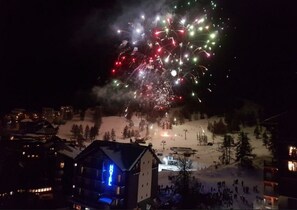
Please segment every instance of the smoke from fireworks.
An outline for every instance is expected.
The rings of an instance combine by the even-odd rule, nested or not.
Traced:
[[[138,101],[140,105],[149,106],[155,109],[162,109],[168,107],[173,103],[183,99],[184,95],[189,95],[200,102],[199,89],[201,89],[201,82],[206,74],[210,75],[206,64],[210,58],[214,55],[213,51],[216,47],[219,35],[223,29],[222,24],[214,22],[215,18],[210,15],[216,10],[216,4],[213,2],[206,6],[202,6],[197,0],[174,4],[171,10],[161,12],[152,17],[147,17],[143,14],[128,23],[122,28],[118,28],[117,32],[122,41],[118,48],[119,52],[111,73],[114,79],[113,83],[120,89],[125,89],[129,92],[134,92],[134,99]],[[211,91],[211,83],[209,80],[206,90]]]

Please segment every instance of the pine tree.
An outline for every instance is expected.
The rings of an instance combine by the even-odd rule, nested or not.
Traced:
[[[91,127],[89,135],[90,139],[93,140],[95,139],[95,134],[94,127]]]
[[[190,169],[192,168],[192,161],[185,157],[180,157],[179,159],[178,157],[177,167],[179,168],[179,172],[175,180],[175,184],[176,190],[177,192],[184,196],[187,196],[189,193],[189,188],[191,173]]]
[[[102,118],[101,107],[96,107],[94,113],[93,118],[95,127],[101,128],[100,127],[102,123]]]
[[[86,125],[84,134],[85,138],[85,139],[89,139],[90,131],[89,125]]]
[[[146,131],[145,136],[148,137],[149,135],[149,125],[147,123],[146,127]]]
[[[98,134],[99,136],[99,127],[95,126],[94,125],[94,130],[95,138]]]
[[[79,129],[79,134],[83,136],[83,128],[82,124],[80,124]]]
[[[111,137],[110,132],[108,130],[105,134],[105,139],[103,139],[109,141]]]
[[[269,138],[266,131],[264,131],[264,133],[262,135],[263,145],[267,148],[268,148]]]
[[[91,127],[90,132],[89,136],[90,134],[90,139],[93,140],[94,140],[99,133],[99,128],[95,126],[94,126],[92,127]]]
[[[257,124],[254,130],[254,134],[257,139],[261,138],[260,137],[260,129],[258,124]]]
[[[272,154],[274,158],[278,158],[279,154],[278,153],[277,143],[278,143],[280,136],[278,135],[280,135],[277,127],[274,127],[270,128],[270,138],[268,138],[267,149],[268,147],[268,149]]]
[[[73,124],[70,132],[73,134],[74,137],[76,133],[76,124]]]
[[[73,124],[72,126],[71,133],[72,133],[74,138],[77,139],[79,134],[80,134],[79,126],[77,124]]]
[[[123,138],[128,138],[128,128],[127,124],[124,128],[123,133]]]
[[[248,138],[247,134],[242,131],[242,132],[239,133],[238,138],[238,142],[236,148],[236,161],[240,161],[240,164],[243,166],[251,166],[252,164],[252,160],[250,159],[254,157],[254,154],[252,152],[253,148],[252,148]]]
[[[228,132],[232,132],[241,130],[240,129],[240,125],[239,127],[240,123],[238,113],[237,113],[233,111],[234,112],[229,112],[225,114],[224,122],[225,121],[227,125],[227,128]]]
[[[115,131],[112,127],[111,134],[111,140],[115,140],[116,134],[115,135]]]
[[[214,133],[219,135],[223,135],[226,134],[227,130],[227,128],[226,123],[225,125],[223,121],[221,118],[217,124],[215,120],[214,122],[213,129],[214,129]]]
[[[207,129],[211,132],[213,132],[213,124],[210,122],[208,122],[208,124]]]
[[[224,137],[224,138],[221,148],[220,146],[220,150],[222,153],[221,157],[220,155],[220,159],[222,163],[223,164],[229,164],[231,159],[231,148],[233,147],[234,141],[232,136],[226,134]]]

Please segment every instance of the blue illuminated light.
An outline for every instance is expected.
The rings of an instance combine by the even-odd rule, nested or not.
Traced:
[[[112,177],[113,173],[114,165],[110,164],[112,165],[109,165],[109,175],[108,182],[108,186],[111,186],[112,184]]]
[[[111,204],[112,203],[112,199],[105,197],[103,197],[99,199],[99,202],[108,203],[106,204]]]

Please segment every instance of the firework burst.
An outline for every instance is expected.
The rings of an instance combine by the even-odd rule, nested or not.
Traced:
[[[196,98],[200,102],[199,90],[201,81],[208,73],[207,62],[214,54],[214,50],[217,44],[219,35],[222,29],[220,25],[213,22],[214,18],[209,15],[215,10],[216,4],[212,1],[209,7],[201,7],[197,1],[189,2],[184,3],[178,3],[172,7],[172,11],[167,11],[162,14],[157,14],[153,17],[146,17],[144,14],[128,23],[125,29],[118,29],[117,32],[122,40],[118,49],[119,53],[112,70],[112,75],[118,87],[127,89],[134,92],[134,97],[141,105],[148,105],[155,109],[161,109],[166,107],[170,107],[172,103],[182,99],[186,95]],[[211,82],[208,82],[206,89],[211,92]]]

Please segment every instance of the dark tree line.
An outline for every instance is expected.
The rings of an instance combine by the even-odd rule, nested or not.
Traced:
[[[236,145],[236,161],[239,161],[241,166],[252,166],[252,160],[255,156],[252,152],[253,149],[249,141],[249,139],[246,133],[242,132],[241,131],[238,135],[238,141]]]
[[[81,141],[91,139],[89,140],[94,140],[99,133],[99,128],[95,126],[92,126],[90,129],[89,125],[86,125],[84,129],[82,125],[73,124],[71,130],[71,131],[73,138],[79,141]]]
[[[219,158],[221,162],[221,163],[226,165],[230,163],[232,158],[232,151],[235,146],[233,137],[230,135],[225,135],[223,141],[223,142],[220,148],[219,149],[222,154]]]
[[[234,159],[239,162],[241,166],[248,167],[252,166],[252,160],[256,156],[252,153],[253,149],[249,141],[248,135],[242,131],[238,134],[236,143],[231,135],[225,135],[223,141],[223,142],[219,149],[221,153],[221,155],[219,158],[222,164],[228,164],[230,163],[232,159]],[[235,158],[233,158],[233,155],[234,151],[235,153]]]
[[[111,132],[108,131],[104,133],[103,138],[103,140],[108,141],[113,140],[111,141],[115,141],[116,137],[116,134],[114,129],[112,127]]]
[[[130,128],[126,125],[124,128],[123,133],[123,138],[140,137],[139,136],[139,132],[136,130]],[[147,129],[148,131],[148,128]]]

